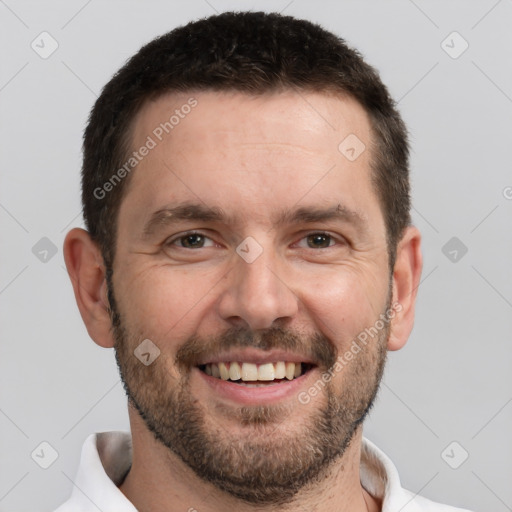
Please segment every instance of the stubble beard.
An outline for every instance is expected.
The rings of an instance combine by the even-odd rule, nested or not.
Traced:
[[[190,389],[190,367],[187,372],[182,364],[179,378],[168,370],[173,366],[180,367],[179,350],[176,360],[170,360],[163,352],[151,365],[145,366],[134,356],[133,351],[141,340],[128,331],[116,305],[112,284],[110,281],[108,289],[116,358],[123,384],[129,400],[156,439],[173,454],[179,457],[198,477],[234,497],[252,505],[283,505],[291,502],[302,489],[323,479],[347,450],[357,430],[373,405],[383,373],[389,329],[389,324],[340,371],[344,373],[342,389],[336,391],[333,380],[323,384],[322,396],[309,404],[277,405],[230,408],[226,410],[219,406],[217,411],[224,421],[229,413],[229,427],[224,426],[217,418],[206,417],[205,409],[192,395]],[[268,348],[310,347],[324,362],[317,368],[326,371],[333,366],[338,355],[332,343],[321,335],[301,339],[289,332],[279,328],[268,330],[253,346]],[[226,332],[221,340],[223,344],[237,343],[243,338],[247,346],[255,340],[253,333],[239,329]],[[192,346],[210,347],[207,340],[189,339]],[[189,356],[188,343],[184,341],[182,362]],[[293,425],[293,432],[287,431],[287,425]]]

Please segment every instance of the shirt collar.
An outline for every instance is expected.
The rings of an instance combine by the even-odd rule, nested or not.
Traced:
[[[83,444],[80,463],[70,500],[54,512],[76,512],[91,509],[91,503],[102,512],[138,512],[133,505],[119,489],[131,466],[132,456],[132,441],[130,432],[115,431],[91,434]],[[388,457],[371,442],[363,437],[361,452],[360,475],[362,485],[371,495],[382,501],[382,512],[395,512],[400,509],[409,512],[432,509],[421,506],[424,499],[416,496],[402,489],[397,469]],[[455,510],[448,507],[442,510]]]
[[[80,462],[70,499],[54,512],[73,512],[88,511],[93,509],[103,512],[137,512],[136,508],[125,496],[118,487],[122,482],[130,468],[132,456],[132,444],[130,432],[114,431],[94,434],[88,436],[83,445]]]

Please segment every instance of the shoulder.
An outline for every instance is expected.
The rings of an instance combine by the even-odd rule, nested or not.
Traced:
[[[458,508],[432,501],[419,495],[416,495],[409,491],[402,489],[403,498],[406,500],[401,512],[472,512],[470,510]]]
[[[92,510],[100,510],[104,512],[136,512],[135,508],[125,496],[118,487],[129,469],[131,463],[132,451],[131,436],[129,432],[116,431],[92,434],[88,436],[83,445],[79,466],[73,484],[71,495],[68,500],[53,512],[88,512]]]
[[[368,492],[382,501],[382,512],[416,512],[470,512],[470,511],[435,502],[407,490],[402,487],[397,468],[385,453],[367,439],[363,438],[361,453],[361,483]]]

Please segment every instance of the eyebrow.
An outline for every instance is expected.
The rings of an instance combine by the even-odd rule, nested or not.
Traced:
[[[183,221],[204,222],[215,222],[232,226],[237,223],[237,218],[232,215],[228,215],[219,207],[209,207],[200,203],[183,202],[179,204],[166,206],[154,212],[144,226],[142,234],[145,239],[163,228]],[[338,221],[352,224],[357,228],[366,231],[367,225],[367,218],[361,213],[341,205],[337,204],[326,208],[314,207],[299,207],[293,210],[282,211],[273,218],[273,226],[280,227],[286,225],[332,221]]]
[[[357,227],[362,229],[366,227],[367,223],[366,217],[361,213],[338,204],[327,208],[313,207],[300,207],[294,210],[289,210],[281,212],[277,218],[274,224],[278,227],[289,224],[310,223],[332,221],[340,221],[353,224]]]
[[[223,222],[227,224],[234,224],[234,219],[227,216],[221,208],[208,207],[199,203],[190,203],[186,202],[172,206],[165,207],[154,212],[146,223],[143,229],[143,237],[150,236],[163,227],[182,221],[217,222]]]

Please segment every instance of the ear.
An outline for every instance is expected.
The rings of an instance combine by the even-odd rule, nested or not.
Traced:
[[[114,347],[114,339],[111,332],[111,321],[109,311],[105,273],[105,268],[101,252],[96,244],[91,238],[88,232],[80,228],[74,228],[66,236],[63,248],[64,257],[68,273],[72,283],[75,297],[80,313],[90,336],[98,345],[107,348]]]
[[[398,245],[392,283],[392,306],[395,311],[395,316],[392,320],[388,345],[388,350],[399,350],[405,345],[413,328],[416,297],[420,281],[422,267],[421,240],[421,235],[418,229],[413,226],[407,227],[401,240]]]

